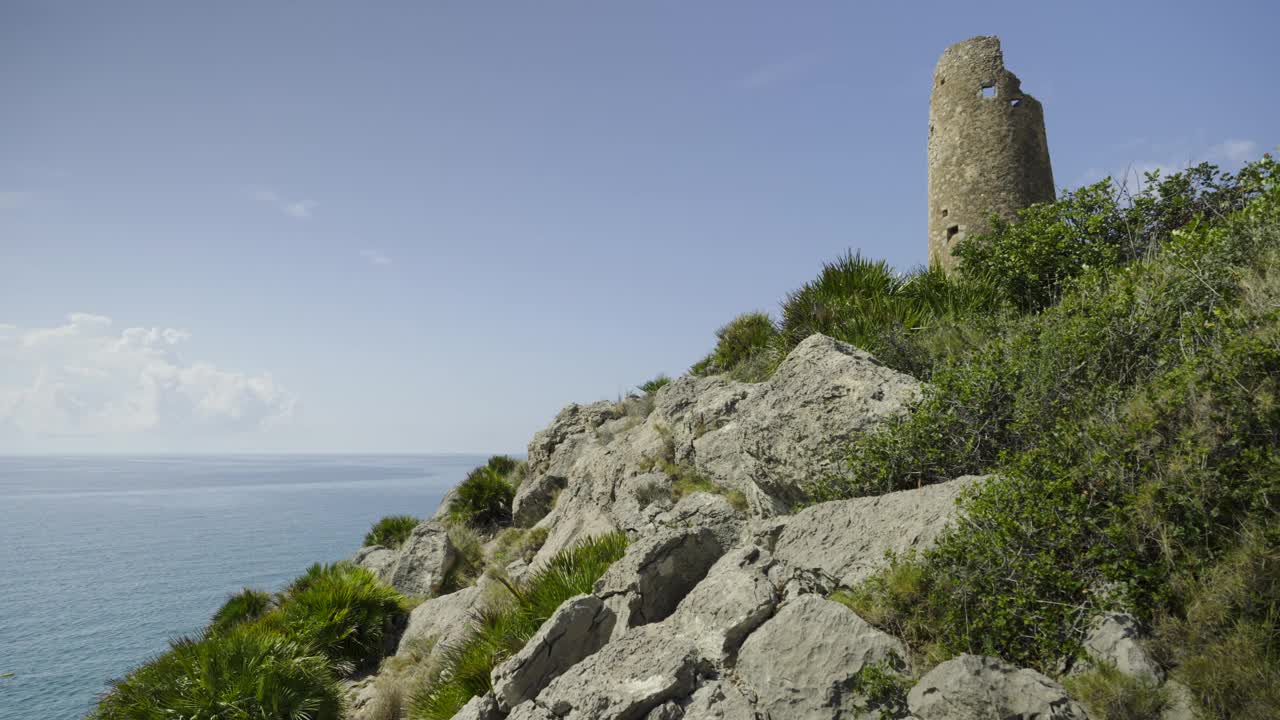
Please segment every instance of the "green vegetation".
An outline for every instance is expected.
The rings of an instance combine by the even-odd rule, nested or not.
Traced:
[[[448,535],[457,552],[455,562],[442,581],[440,594],[448,594],[475,583],[484,572],[486,565],[483,546],[484,542],[477,531],[465,524],[451,523],[448,528]]]
[[[335,661],[349,663],[358,669],[364,669],[374,664],[392,648],[384,647],[388,638],[393,637],[395,628],[407,619],[407,611],[403,596],[377,579],[371,572],[359,566],[341,565],[340,569],[320,575],[303,590],[292,595],[282,606],[278,616],[263,618],[269,625],[278,622],[291,638],[305,638],[311,646]]]
[[[413,530],[420,522],[418,518],[407,515],[385,516],[377,522],[364,537],[363,546],[380,545],[393,549],[399,548],[409,537]]]
[[[865,704],[858,708],[864,714],[874,713],[879,720],[893,720],[908,716],[907,695],[910,685],[909,679],[901,673],[900,663],[881,662],[865,665],[852,677],[851,690],[866,697]]]
[[[1105,664],[1068,678],[1063,683],[1074,697],[1084,704],[1092,720],[1150,720],[1159,718],[1168,704],[1167,694],[1153,679],[1139,678],[1121,673],[1114,666]]]
[[[627,542],[624,533],[615,533],[585,541],[553,557],[544,567],[521,584],[507,584],[511,597],[482,609],[473,620],[474,634],[465,642],[445,653],[445,667],[413,700],[410,716],[416,720],[444,720],[451,717],[471,698],[491,690],[490,674],[493,668],[521,649],[558,607],[570,597],[589,592],[608,567],[623,555]]]
[[[916,656],[940,659],[962,652],[991,654],[1050,673],[1079,651],[1081,629],[1098,609],[1125,607],[1156,628],[1174,672],[1216,718],[1261,717],[1280,700],[1280,539],[1275,512],[1280,496],[1280,166],[1268,158],[1233,177],[1198,169],[1167,179],[1126,207],[1100,200],[1097,186],[1023,213],[1020,222],[997,227],[985,250],[962,252],[965,263],[978,263],[1009,291],[1001,329],[968,350],[942,359],[914,412],[853,443],[844,473],[815,479],[807,489],[814,500],[881,494],[972,474],[999,473],[963,499],[963,518],[928,552],[898,559],[878,575],[840,595],[865,618],[903,637]],[[1098,698],[1116,696],[1115,717],[1146,702],[1140,690],[1110,688],[1096,676]],[[994,247],[1023,259],[1002,270]],[[1024,283],[1008,273],[1040,262]],[[1103,246],[1061,255],[1070,242]]]
[[[450,505],[449,512],[451,520],[484,532],[490,532],[510,524],[512,507],[516,487],[507,479],[520,464],[506,456],[493,456],[487,464],[472,471],[455,489],[455,496]]]
[[[209,625],[208,632],[212,634],[225,632],[242,623],[257,619],[273,607],[273,599],[272,594],[250,588],[245,588],[240,592],[232,595],[214,615]]]
[[[303,642],[296,641],[262,625],[251,623],[237,627],[228,633],[197,640],[187,639],[175,641],[170,651],[116,682],[109,694],[104,697],[91,717],[97,720],[169,720],[177,718],[244,720],[310,718],[314,720],[337,720],[341,707],[340,692],[333,662]]]
[[[767,313],[754,312],[741,315],[716,331],[717,343],[712,353],[690,369],[696,375],[727,373],[740,381],[757,382],[768,378],[781,360],[781,355],[778,351],[778,329]]]
[[[343,563],[313,566],[272,603],[270,595],[248,590],[233,597],[216,615],[203,635],[173,641],[170,650],[118,680],[90,717],[96,720],[169,720],[173,718],[244,720],[337,720],[341,709],[340,678],[356,670],[373,666],[384,656],[390,633],[407,619],[406,600],[363,568]]]
[[[688,466],[672,463],[665,463],[662,470],[673,479],[670,489],[670,495],[673,501],[677,502],[684,496],[698,492],[704,492],[723,496],[733,508],[739,511],[747,511],[748,503],[746,496],[739,490],[727,488],[704,477]]]
[[[657,391],[671,382],[671,378],[663,373],[648,381],[640,385],[638,389],[646,396],[653,396]]]

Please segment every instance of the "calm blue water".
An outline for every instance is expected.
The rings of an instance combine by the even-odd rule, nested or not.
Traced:
[[[428,515],[434,511],[442,495],[484,457],[456,456],[305,456],[0,458],[0,674],[15,673],[0,679],[0,720],[68,720],[83,717],[110,680],[166,648],[167,639],[199,630],[227,596],[247,585],[276,591],[315,561],[331,562],[351,555],[372,523],[386,514]]]

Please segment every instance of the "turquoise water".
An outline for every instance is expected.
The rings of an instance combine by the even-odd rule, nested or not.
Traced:
[[[388,514],[426,515],[434,511],[442,495],[484,457],[454,456],[17,457],[0,458],[0,676],[0,710],[0,720],[68,720],[83,717],[112,679],[166,648],[168,639],[199,630],[227,596],[247,585],[276,591],[315,561],[334,561],[351,555],[374,520]]]

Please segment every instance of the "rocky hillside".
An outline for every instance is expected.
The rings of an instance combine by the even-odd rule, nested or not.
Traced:
[[[815,334],[795,348],[766,383],[740,383],[719,376],[679,378],[657,391],[643,416],[619,402],[567,406],[530,444],[526,476],[514,497],[514,522],[547,533],[531,563],[516,560],[504,570],[513,580],[584,538],[623,530],[631,540],[625,554],[595,584],[594,591],[565,601],[522,648],[491,671],[492,690],[469,700],[455,717],[482,719],[650,719],[900,717],[907,711],[922,720],[950,718],[1086,718],[1085,711],[1052,679],[983,655],[962,655],[929,669],[904,696],[913,656],[900,640],[870,624],[832,594],[857,585],[894,556],[929,547],[957,513],[957,499],[988,479],[972,476],[886,495],[826,502],[787,514],[808,474],[834,470],[843,444],[904,411],[921,394],[920,382],[884,366],[866,352]],[[476,586],[433,597],[415,608],[388,668],[416,664],[439,666],[466,634],[470,616],[493,597],[493,580],[484,576]],[[448,497],[435,518],[419,525],[399,551],[367,546],[353,558],[408,595],[436,592],[460,556],[447,531]],[[1123,615],[1099,616],[1086,642],[1095,657],[1132,673],[1164,679],[1135,636],[1133,619]],[[382,720],[389,708],[378,693],[392,686],[376,675],[353,684],[353,717]],[[696,490],[676,493],[680,478],[697,477]]]
[[[843,257],[785,300],[780,323],[763,313],[744,314],[718,331],[716,348],[680,379],[657,378],[620,401],[568,406],[531,439],[526,461],[496,456],[451,491],[431,518],[385,517],[350,562],[314,567],[280,594],[248,590],[230,599],[205,631],[119,681],[94,718],[311,718],[315,720],[631,720],[909,718],[920,720],[1112,720],[1280,717],[1280,264],[1280,165],[1267,157],[1233,177],[1204,166],[1151,183],[1130,197],[1102,182],[959,244],[963,273],[898,272],[855,255]]]

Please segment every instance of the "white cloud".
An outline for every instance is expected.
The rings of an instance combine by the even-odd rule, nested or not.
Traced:
[[[28,206],[35,199],[35,193],[24,191],[10,191],[0,190],[0,211],[15,210]]]
[[[293,200],[287,199],[275,191],[267,189],[256,189],[253,194],[258,201],[273,207],[294,219],[307,220],[311,218],[318,203],[309,199],[299,199]]]
[[[65,324],[56,327],[24,329],[0,324],[0,434],[15,430],[31,436],[116,436],[136,434],[182,434],[253,430],[291,419],[296,399],[265,374],[249,374],[222,370],[206,362],[185,362],[178,352],[191,335],[179,329],[133,327],[116,332],[109,317],[83,313],[69,314]]]
[[[743,89],[752,90],[766,87],[800,74],[817,64],[819,58],[816,53],[805,53],[775,61],[755,69],[740,78],[739,84]]]
[[[369,263],[373,265],[382,266],[390,265],[392,261],[389,257],[380,251],[370,249],[360,250],[360,256]]]

